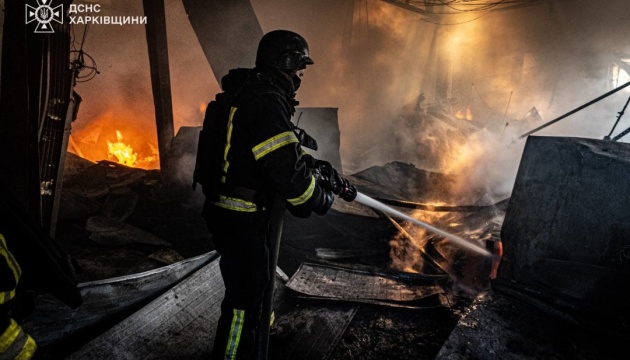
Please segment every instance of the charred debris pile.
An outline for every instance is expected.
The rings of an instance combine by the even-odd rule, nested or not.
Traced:
[[[374,314],[379,314],[377,321],[396,322],[418,340],[416,345],[407,347],[401,355],[415,356],[430,347],[428,354],[435,355],[457,321],[461,309],[472,301],[477,293],[488,289],[497,263],[468,253],[441,239],[358,203],[348,203],[338,199],[327,216],[302,219],[286,216],[277,274],[282,275],[276,305],[280,314],[279,327],[286,337],[300,331],[300,321],[310,322],[334,317],[340,331],[330,341],[329,357],[335,344],[340,343],[332,358],[344,358],[357,349],[353,338],[359,336],[380,343],[377,347],[384,353],[395,351],[404,335],[397,331],[390,331],[388,344],[382,343],[383,335],[370,334]],[[185,169],[166,181],[161,171],[132,168],[109,161],[94,163],[69,153],[66,159],[64,183],[56,239],[73,259],[81,283],[140,273],[167,266],[205,253],[213,249],[210,235],[200,214],[203,198],[200,190],[192,191],[189,183],[179,180],[189,178]],[[497,254],[500,250],[499,232],[505,211],[506,202],[490,203],[485,198],[469,206],[444,206],[436,208],[421,201],[447,195],[452,177],[436,172],[425,171],[407,163],[393,161],[382,166],[372,167],[347,176],[363,193],[456,234],[470,238]],[[194,158],[194,149],[186,139],[194,139],[199,128],[185,128],[178,133],[173,152],[179,160]],[[304,304],[318,304],[307,313],[294,313]],[[422,315],[423,311],[430,311],[433,315]],[[331,273],[336,280],[330,284]]]
[[[56,239],[76,261],[79,279],[87,281],[140,272],[192,257],[212,250],[211,237],[200,214],[203,198],[199,189],[195,192],[186,184],[177,181],[165,182],[159,171],[132,168],[109,161],[91,162],[68,153]],[[359,204],[337,200],[328,216],[297,219],[287,216],[279,265],[290,277],[304,261],[313,261],[371,267],[373,271],[398,272],[401,279],[425,272],[453,280],[456,273],[461,273],[461,279],[472,272],[457,268],[464,265],[460,258],[475,257],[430,234],[416,233],[412,227]],[[489,249],[495,248],[506,202],[468,206],[428,206],[407,199],[422,199],[428,192],[434,198],[448,191],[449,176],[416,168],[411,164],[392,162],[382,166],[375,166],[349,176],[365,194],[409,212],[436,213],[440,215],[429,219],[434,225],[488,244]],[[488,285],[489,265],[478,259],[472,267],[480,266],[464,286],[479,290]]]

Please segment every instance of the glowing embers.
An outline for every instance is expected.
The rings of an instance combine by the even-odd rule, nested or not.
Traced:
[[[116,159],[121,164],[132,167],[150,168],[152,163],[156,163],[158,156],[158,152],[156,148],[150,144],[151,154],[146,156],[138,154],[132,147],[132,146],[124,142],[122,133],[118,130],[116,130],[116,142],[107,141],[108,151],[108,156],[111,160]]]
[[[473,119],[473,115],[469,107],[465,110],[458,110],[455,115],[456,118],[465,120],[472,121]]]

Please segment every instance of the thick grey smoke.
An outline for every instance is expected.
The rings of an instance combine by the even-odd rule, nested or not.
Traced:
[[[418,160],[418,147],[437,141],[421,132],[422,127],[408,127],[404,122],[414,121],[407,108],[416,106],[418,97],[423,93],[425,106],[442,101],[447,111],[469,106],[476,110],[474,121],[484,129],[477,134],[467,133],[485,145],[469,159],[477,161],[459,169],[467,181],[482,181],[481,187],[495,187],[502,192],[511,187],[524,141],[517,136],[612,89],[611,67],[614,53],[628,50],[627,34],[630,26],[630,3],[622,0],[594,3],[586,0],[540,2],[533,6],[511,10],[495,11],[475,20],[480,14],[449,16],[423,21],[420,15],[381,1],[319,1],[252,1],[265,31],[288,26],[308,37],[316,64],[307,73],[299,97],[305,106],[339,106],[344,168],[356,170],[394,160],[403,160],[423,166]],[[606,135],[628,96],[628,92],[616,94],[536,134],[601,138]],[[436,74],[441,68],[446,74],[447,97],[452,102],[438,100]],[[532,108],[536,108],[542,117],[538,120],[521,121]],[[445,150],[449,145],[449,137],[442,137]],[[430,22],[463,24],[439,26]],[[472,142],[468,147],[479,147]]]
[[[467,181],[481,181],[479,186],[509,189],[517,167],[523,142],[517,136],[612,89],[614,82],[611,66],[617,52],[630,52],[627,36],[630,31],[630,2],[623,0],[595,2],[587,0],[541,1],[532,6],[486,14],[451,15],[427,20],[420,15],[379,0],[338,1],[276,0],[251,0],[264,32],[281,28],[293,30],[307,37],[315,64],[307,70],[298,97],[304,107],[339,107],[342,160],[347,171],[351,172],[395,160],[402,160],[438,170],[461,172]],[[126,137],[133,139],[134,133],[147,134],[155,141],[148,61],[144,28],[140,26],[118,26],[92,25],[83,49],[96,59],[101,74],[91,81],[76,86],[84,100],[72,134],[79,134],[100,118],[115,119],[116,123],[102,121],[102,127],[124,127]],[[220,90],[179,1],[166,1],[168,34],[175,127],[201,125],[203,106]],[[451,135],[438,140],[439,148],[450,149],[447,159],[462,145],[477,149],[476,140],[485,146],[469,156],[471,163],[454,169],[417,159],[440,153],[435,147],[425,150],[437,140],[414,121],[437,104],[451,117],[456,110],[472,108],[477,131],[469,131],[467,126],[444,130]],[[629,94],[620,92],[536,134],[601,138],[608,133]],[[101,14],[142,15],[142,1],[95,0],[103,9]],[[538,120],[522,120],[534,106],[542,117]],[[620,121],[618,132],[630,125],[630,119]],[[79,41],[83,28],[77,25],[74,40]],[[458,25],[437,25],[433,23],[462,23]],[[417,102],[422,93],[425,100]]]

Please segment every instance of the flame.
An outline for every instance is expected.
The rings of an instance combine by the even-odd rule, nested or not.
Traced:
[[[92,117],[85,119],[82,126],[73,127],[72,132],[73,145],[68,147],[68,151],[93,162],[98,162],[105,159],[129,166],[149,170],[160,169],[159,155],[157,147],[157,133],[154,129],[156,123],[149,117],[150,113],[143,109],[139,110],[128,104],[113,102],[108,109]]]
[[[145,144],[150,148],[150,155],[142,155],[135,151],[132,146],[124,142],[122,133],[118,130],[116,130],[116,135],[117,141],[114,143],[107,141],[108,149],[108,157],[111,159],[115,158],[120,164],[131,167],[135,167],[149,169],[153,167],[159,159],[158,149],[150,143]]]
[[[464,119],[470,121],[474,120],[473,119],[473,115],[469,107],[465,111],[459,110],[456,113],[456,118],[460,119]]]
[[[131,146],[126,144],[122,142],[123,137],[120,131],[116,129],[116,134],[117,142],[113,143],[107,140],[108,148],[108,153],[110,157],[115,157],[118,161],[121,164],[132,167],[135,165],[138,159],[138,155]]]

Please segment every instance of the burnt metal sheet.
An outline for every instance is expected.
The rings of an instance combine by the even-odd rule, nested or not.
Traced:
[[[369,196],[384,198],[413,199],[417,201],[431,201],[436,198],[449,200],[452,194],[449,190],[449,184],[454,182],[455,178],[451,175],[428,171],[416,167],[415,165],[398,161],[394,161],[381,166],[373,166],[354,174],[355,177],[387,188],[390,194],[381,194],[369,191],[365,193]]]
[[[61,192],[61,199],[58,217],[58,222],[86,221],[87,217],[97,214],[101,210],[102,204],[79,194],[69,189],[63,188]]]
[[[414,305],[420,300],[438,297],[446,292],[434,281],[426,281],[422,283],[410,283],[403,280],[381,275],[370,274],[366,271],[342,268],[326,265],[303,263],[287,284],[287,287],[299,293],[322,299],[340,300],[386,304],[390,302]]]
[[[154,300],[150,303],[71,354],[65,359],[199,359],[210,358],[214,336],[220,312],[220,304],[225,291],[221,277],[218,258],[201,268]]]
[[[220,306],[225,290],[221,277],[218,258],[214,259],[147,305],[89,342],[65,358],[70,359],[201,359],[210,358],[217,324],[220,313]],[[323,306],[319,305],[297,304],[291,301],[285,301],[285,287],[279,282],[276,297],[276,335],[270,340],[269,359],[284,360],[294,359],[315,360],[323,360],[329,357],[357,310],[357,305],[344,304]]]
[[[607,332],[630,339],[630,310],[626,304],[630,294],[630,237],[630,222],[627,217],[630,212],[630,172],[630,144],[592,139],[530,136],[527,140],[501,232],[505,252],[496,278],[492,285],[497,292],[506,291],[526,293],[530,299],[571,316],[587,329]]]
[[[328,358],[333,351],[357,312],[359,305],[351,303],[314,301],[314,302],[297,301],[289,295],[291,291],[284,284],[277,282],[274,308],[276,317],[274,335],[270,337],[269,359],[282,360],[302,359],[307,360],[323,360]]]
[[[56,299],[49,295],[40,295],[31,315],[21,324],[29,334],[35,338],[40,346],[55,344],[87,332],[96,331],[99,325],[128,314],[130,310],[135,310],[154,299],[177,283],[205,265],[219,257],[215,250],[207,253],[166,266],[145,272],[118,277],[81,283],[77,285],[80,291],[83,301],[82,305],[75,309],[70,308]]]
[[[129,188],[120,188],[112,191],[108,196],[100,212],[100,215],[117,220],[124,221],[134,212],[139,200],[138,194]]]
[[[64,183],[64,187],[73,191],[87,198],[94,199],[106,195],[115,189],[123,188],[136,183],[144,181],[152,174],[159,174],[158,170],[147,170],[129,167],[109,161],[103,160],[76,175],[69,177]]]
[[[100,216],[92,216],[86,222],[86,231],[90,232],[89,239],[97,243],[106,246],[114,247],[132,244],[143,244],[170,247],[170,243],[148,232],[121,221]]]
[[[315,253],[318,258],[325,259],[341,259],[356,258],[364,256],[375,255],[379,255],[383,252],[382,249],[345,249],[323,248],[316,248]]]

